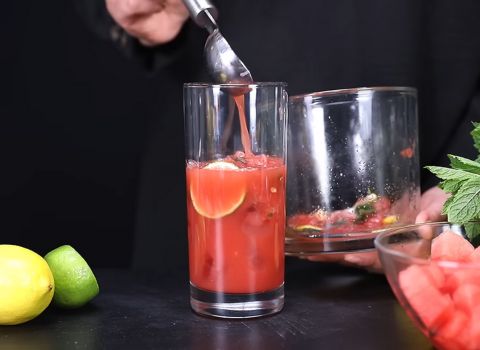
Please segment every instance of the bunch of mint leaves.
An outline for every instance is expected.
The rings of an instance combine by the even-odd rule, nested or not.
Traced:
[[[479,154],[476,160],[472,160],[458,156],[448,154],[450,161],[450,168],[435,166],[427,166],[426,168],[442,180],[438,186],[451,195],[444,204],[442,213],[447,215],[449,223],[450,222],[464,225],[468,239],[477,241],[480,237],[480,123],[473,122],[474,130],[470,133],[473,138],[474,146],[477,150]]]

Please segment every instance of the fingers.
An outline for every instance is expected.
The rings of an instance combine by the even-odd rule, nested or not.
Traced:
[[[315,255],[303,257],[303,258],[308,260],[311,261],[323,262],[332,263],[337,263],[342,261],[344,257],[344,254],[323,254],[319,255]]]
[[[372,272],[382,272],[383,270],[380,260],[376,251],[370,252],[364,252],[360,253],[346,254],[344,259],[347,264],[355,266],[364,268]]]
[[[442,210],[444,201],[441,199],[439,199],[435,202],[431,202],[428,206],[422,207],[422,211],[418,214],[420,215],[421,213],[424,217],[425,215],[425,220],[421,222],[430,221],[440,221],[445,220],[446,216],[442,214]]]
[[[427,211],[421,211],[417,216],[415,220],[415,223],[422,223],[430,221],[429,214]]]
[[[175,38],[180,31],[184,22],[184,19],[177,17],[176,19],[170,18],[168,14],[163,12],[148,15],[138,16],[132,24],[126,28],[127,32],[136,37],[145,45],[150,46],[167,43]]]
[[[310,256],[305,257],[305,259],[318,262],[337,263],[344,265],[349,266],[365,269],[371,272],[381,273],[383,269],[377,253],[376,251],[367,251],[369,252],[364,252],[344,254],[326,254],[322,255]]]
[[[188,16],[188,11],[181,0],[106,0],[107,8],[114,20],[127,32],[131,35],[137,38],[143,43],[147,45],[154,45],[167,43],[172,40],[177,36]]]
[[[149,14],[159,12],[165,8],[166,2],[165,0],[107,0],[106,4],[108,9],[115,18],[123,22],[130,20],[136,16]]]
[[[420,213],[416,216],[416,223],[420,223],[430,221],[441,221],[446,219],[445,215],[442,215],[442,209],[445,202],[448,199],[449,195],[438,187],[433,187],[423,193],[421,199],[421,209]]]

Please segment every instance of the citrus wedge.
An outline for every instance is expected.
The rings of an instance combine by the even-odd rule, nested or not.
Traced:
[[[221,218],[234,212],[243,202],[245,198],[247,190],[245,175],[239,168],[232,163],[219,161],[208,164],[205,168],[192,169],[190,175],[190,195],[193,206],[198,213],[203,216],[212,219],[216,219]]]
[[[234,164],[229,162],[220,161],[217,161],[208,164],[202,169],[207,169],[226,170],[236,170],[240,169]]]
[[[294,230],[299,231],[322,231],[322,228],[317,226],[307,224],[305,225],[300,225],[295,227]]]

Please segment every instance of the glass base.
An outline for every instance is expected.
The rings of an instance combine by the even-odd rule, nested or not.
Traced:
[[[206,291],[196,287],[190,282],[190,303],[193,310],[197,313],[202,315],[223,318],[255,318],[273,314],[281,311],[284,304],[284,288],[283,284],[278,288],[272,291],[260,293],[234,294],[219,292]]]
[[[363,251],[374,250],[375,248],[373,242],[376,236],[376,232],[363,232],[355,233],[336,234],[318,234],[318,233],[306,235],[289,234],[285,240],[285,254],[291,256],[306,256],[341,253],[351,253]]]

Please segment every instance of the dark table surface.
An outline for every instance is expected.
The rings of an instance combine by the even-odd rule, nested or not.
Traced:
[[[189,307],[188,280],[185,272],[162,274],[143,271],[111,270],[95,270],[101,289],[100,295],[88,305],[78,310],[60,310],[50,307],[39,317],[23,325],[0,327],[0,349],[14,350],[19,349],[228,349],[393,349],[433,349],[426,338],[416,329],[395,300],[386,280],[383,276],[344,267],[291,259],[287,259],[286,284],[286,305],[282,312],[274,316],[244,321],[211,319],[195,315]]]

